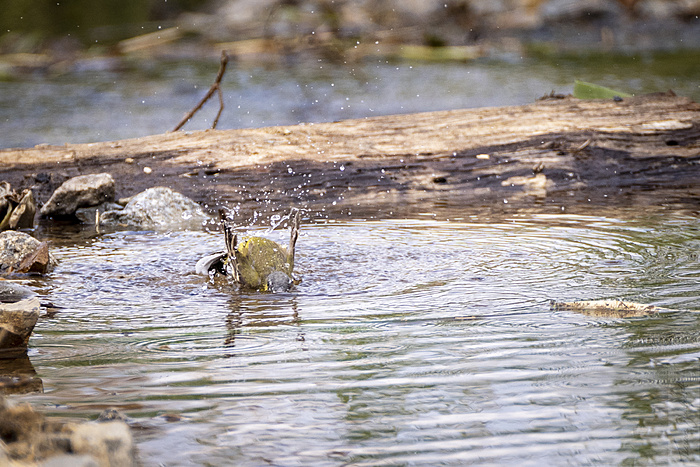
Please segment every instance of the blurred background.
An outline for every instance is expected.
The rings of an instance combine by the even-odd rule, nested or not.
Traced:
[[[222,129],[327,121],[399,113],[530,103],[547,93],[571,94],[575,78],[635,94],[670,90],[698,101],[700,94],[700,0],[171,0],[0,0],[0,148],[114,140],[167,132],[199,101],[215,80],[222,50],[231,57],[221,84],[225,107],[217,128]],[[219,107],[216,97],[185,126],[185,130],[209,129]]]

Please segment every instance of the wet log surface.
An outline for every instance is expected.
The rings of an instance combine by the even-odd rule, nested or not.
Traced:
[[[146,188],[164,184],[213,209],[221,205],[238,206],[242,212],[268,212],[294,205],[332,217],[408,216],[427,210],[524,206],[534,208],[613,205],[618,206],[675,205],[696,210],[700,204],[700,105],[688,99],[665,93],[620,100],[592,101],[553,97],[522,106],[446,111],[379,117],[336,122],[253,129],[179,132],[113,142],[0,150],[0,178],[18,188],[33,187],[39,204],[46,201],[54,189],[70,176],[109,171],[116,180],[118,197],[132,196]]]

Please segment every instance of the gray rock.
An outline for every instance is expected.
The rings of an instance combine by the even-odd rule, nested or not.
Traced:
[[[0,232],[0,273],[16,272],[21,273],[38,273],[42,274],[51,271],[57,262],[48,251],[48,245],[44,242],[40,242],[24,232],[10,231]]]
[[[46,217],[55,216],[71,216],[75,214],[76,210],[82,207],[95,206],[105,202],[110,202],[114,200],[115,196],[115,183],[111,175],[106,173],[84,175],[72,178],[63,183],[52,195],[45,205],[41,209],[41,215]]]
[[[201,226],[208,218],[200,206],[189,198],[166,187],[157,187],[148,189],[132,198],[122,210],[115,210],[104,212],[100,217],[100,225],[111,226],[129,226],[149,228],[165,227],[170,228],[184,228]]]
[[[37,294],[29,288],[19,284],[3,280],[0,280],[0,302],[7,303],[11,303],[28,298],[34,297]]]
[[[11,350],[22,350],[26,349],[29,338],[39,317],[40,307],[40,302],[38,298],[29,298],[13,303],[0,304],[0,351]]]

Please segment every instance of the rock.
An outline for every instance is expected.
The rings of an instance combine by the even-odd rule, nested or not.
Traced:
[[[115,210],[104,212],[100,217],[100,225],[111,226],[130,226],[151,228],[156,227],[190,227],[201,226],[208,218],[199,205],[183,195],[165,187],[156,187],[148,189],[132,198],[122,210]]]
[[[33,228],[36,211],[36,204],[31,190],[26,189],[20,193],[14,192],[6,181],[0,184],[0,231],[11,229]]]
[[[118,410],[114,408],[109,408],[104,410],[99,416],[97,420],[100,423],[117,420],[126,422],[128,421],[128,417]]]
[[[600,317],[627,318],[635,317],[652,316],[664,311],[670,311],[665,309],[651,305],[617,300],[592,300],[588,301],[560,302],[551,301],[551,309],[557,310],[575,311],[586,315]]]
[[[13,273],[35,273],[44,274],[51,271],[56,264],[55,260],[48,250],[48,245],[44,242],[40,242],[26,233],[13,231],[0,232],[0,274]]]
[[[611,2],[606,2],[598,0],[550,0],[541,7],[540,12],[545,21],[554,22],[560,22],[576,20],[589,20],[607,15],[613,15],[619,11],[619,6]]]
[[[39,317],[40,309],[40,303],[39,299],[34,297],[26,299],[13,303],[8,303],[0,304],[0,352],[11,351],[25,351],[28,343],[29,338]]]
[[[83,175],[72,178],[63,183],[52,195],[45,205],[41,209],[41,215],[46,217],[57,216],[73,216],[78,208],[84,207],[95,206],[105,202],[110,202],[114,200],[115,196],[115,183],[111,175],[106,173]]]
[[[19,229],[26,228],[30,229],[34,227],[34,220],[36,213],[36,204],[31,190],[24,190],[18,204],[13,211],[9,221],[9,229]]]
[[[28,298],[34,297],[36,294],[33,290],[25,286],[4,280],[0,280],[0,302],[9,303],[16,302]]]
[[[34,465],[59,467],[88,466],[132,466],[137,465],[134,442],[128,425],[122,421],[111,421],[102,423],[92,422],[77,423],[73,422],[62,423],[43,416],[32,409],[28,404],[13,405],[0,397],[0,433],[5,443],[0,443],[0,465]]]
[[[105,422],[89,422],[78,424],[72,424],[70,440],[72,451],[78,454],[90,454],[98,460],[98,465],[111,466],[130,466],[135,464],[135,448],[128,424],[122,421],[116,420]]]

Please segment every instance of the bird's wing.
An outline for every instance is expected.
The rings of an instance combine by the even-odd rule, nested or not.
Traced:
[[[225,252],[218,252],[213,254],[205,256],[198,261],[195,266],[195,273],[203,275],[209,275],[209,271],[210,271],[216,267],[216,263],[224,261],[226,259],[227,253]]]
[[[229,258],[229,263],[231,267],[231,273],[234,280],[240,283],[240,274],[239,267],[236,256],[236,251],[238,239],[237,235],[233,231],[233,229],[227,220],[223,218],[223,225],[228,258]]]

